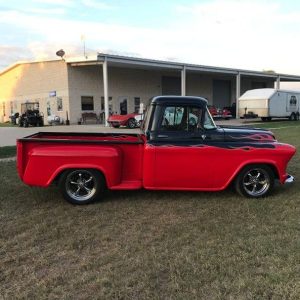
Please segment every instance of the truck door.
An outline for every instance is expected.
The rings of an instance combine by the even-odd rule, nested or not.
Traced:
[[[211,171],[210,164],[205,154],[207,148],[204,142],[203,131],[200,127],[201,121],[204,115],[204,108],[200,107],[181,106],[170,105],[161,108],[160,116],[157,123],[157,127],[155,136],[149,143],[155,148],[154,171],[153,183],[155,188],[160,189],[188,189],[209,188],[211,185]]]

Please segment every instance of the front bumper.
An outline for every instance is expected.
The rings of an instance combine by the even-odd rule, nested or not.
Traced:
[[[285,180],[284,184],[285,182],[285,184],[294,182],[295,178],[293,176],[288,174],[286,179]]]

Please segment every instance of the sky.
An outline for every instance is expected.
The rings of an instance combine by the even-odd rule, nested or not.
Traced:
[[[87,56],[99,52],[206,65],[263,71],[270,70],[281,73],[300,75],[300,1],[282,0],[208,0],[204,1],[182,0],[126,0],[122,1],[70,0],[0,0],[0,70],[17,61],[29,60],[54,59],[57,50],[64,49],[67,57],[83,55],[85,44]]]

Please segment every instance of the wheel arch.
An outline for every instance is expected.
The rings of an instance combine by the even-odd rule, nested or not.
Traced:
[[[91,170],[95,170],[101,173],[102,177],[103,176],[106,187],[109,186],[109,181],[105,172],[100,166],[92,165],[63,165],[56,170],[50,178],[48,182],[47,181],[47,186],[49,186],[52,182],[58,183],[61,176],[65,171],[69,170],[84,169]]]
[[[279,171],[275,163],[273,162],[267,161],[253,161],[240,165],[240,166],[233,175],[228,182],[226,187],[235,182],[236,179],[240,172],[245,168],[252,165],[262,165],[267,166],[272,170],[275,179],[280,179],[279,172]]]

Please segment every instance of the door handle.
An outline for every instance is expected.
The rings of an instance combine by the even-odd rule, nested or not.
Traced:
[[[168,135],[157,135],[157,138],[168,138]]]

